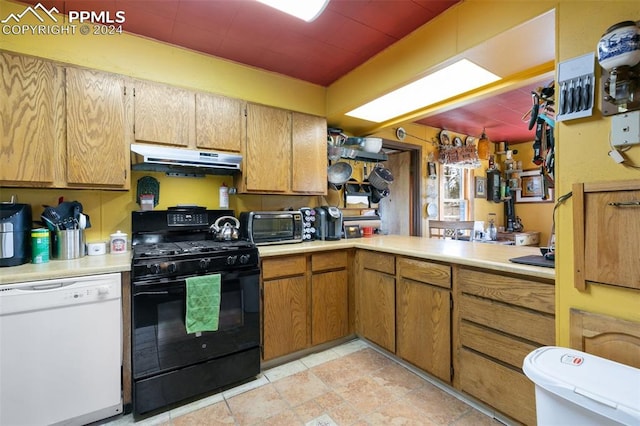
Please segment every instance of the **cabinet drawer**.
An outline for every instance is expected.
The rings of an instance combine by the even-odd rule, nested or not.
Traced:
[[[463,348],[460,354],[461,361],[460,366],[460,384],[463,391],[483,401],[509,416],[528,425],[536,425],[535,387],[533,383],[523,374],[518,371],[494,362]]]
[[[531,344],[519,339],[514,338],[487,328],[469,322],[463,321],[460,327],[460,341],[462,346],[469,348],[511,365],[516,368],[521,368],[525,357],[532,351],[538,348],[539,346]]]
[[[264,280],[281,277],[305,274],[306,268],[306,259],[304,255],[298,256],[291,256],[263,259],[262,264],[262,276]]]
[[[499,301],[550,314],[555,314],[555,286],[551,280],[547,283],[514,277],[494,274],[462,268],[460,268],[458,278],[461,292]]]
[[[332,251],[330,252],[320,253],[316,253],[312,255],[312,271],[315,272],[327,270],[343,269],[347,267],[347,253],[344,251]]]
[[[463,294],[459,303],[460,318],[488,327],[544,345],[555,345],[555,323],[553,315],[543,314],[493,301]]]
[[[451,267],[449,266],[415,259],[400,257],[397,261],[397,266],[400,276],[406,278],[416,281],[446,288],[451,288]]]
[[[395,275],[395,256],[393,255],[374,252],[368,251],[360,251],[360,261],[363,268],[373,270],[390,274]]]

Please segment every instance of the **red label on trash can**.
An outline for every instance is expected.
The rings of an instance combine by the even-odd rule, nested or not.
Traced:
[[[566,354],[561,357],[561,362],[567,364],[578,366],[582,365],[584,361],[584,358],[582,357],[569,354]]]

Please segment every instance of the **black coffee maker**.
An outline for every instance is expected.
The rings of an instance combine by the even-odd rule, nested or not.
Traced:
[[[0,203],[0,267],[16,266],[30,262],[31,254],[31,240],[30,236],[32,220],[32,215],[31,206],[27,204],[11,203]]]
[[[343,218],[342,213],[338,207],[323,206],[315,209],[316,211],[316,227],[317,231],[316,238],[322,240],[340,240],[342,234]]]

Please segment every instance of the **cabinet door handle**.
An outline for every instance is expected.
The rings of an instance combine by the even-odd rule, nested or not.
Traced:
[[[608,203],[608,205],[616,207],[640,207],[640,201],[628,201],[626,202],[612,202]]]

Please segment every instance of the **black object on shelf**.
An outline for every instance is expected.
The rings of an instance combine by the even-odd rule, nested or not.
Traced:
[[[501,178],[499,170],[491,170],[491,169],[486,172],[487,177],[486,196],[488,201],[499,202],[501,201],[500,188],[500,182]]]

